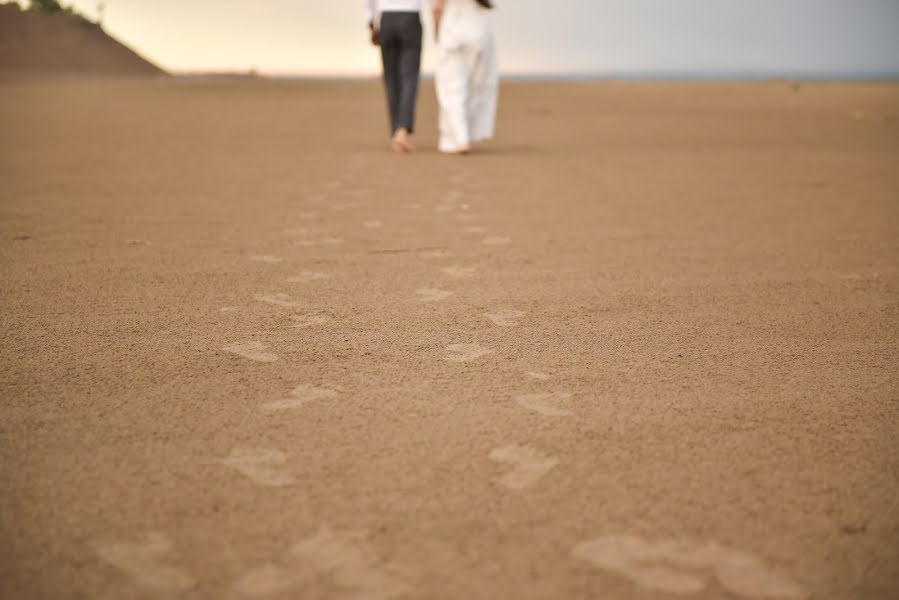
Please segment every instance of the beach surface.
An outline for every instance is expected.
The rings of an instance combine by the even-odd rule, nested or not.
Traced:
[[[503,86],[497,138],[466,159],[437,154],[433,87],[421,90],[417,155],[391,155],[379,83],[173,80],[9,79],[0,82],[0,389],[0,465],[0,597],[12,599],[287,598],[354,600],[769,598],[890,599],[899,593],[899,84],[753,83],[510,83]]]

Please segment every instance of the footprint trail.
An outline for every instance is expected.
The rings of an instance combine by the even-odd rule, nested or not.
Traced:
[[[504,475],[498,480],[501,485],[514,490],[521,490],[534,484],[547,473],[558,464],[558,460],[527,447],[516,445],[512,445],[494,449],[489,455],[492,461],[513,465],[513,469]]]
[[[162,533],[150,532],[144,543],[122,542],[94,544],[94,548],[98,556],[104,561],[120,570],[140,585],[164,592],[178,593],[186,591],[194,587],[196,582],[192,576],[183,569],[162,562],[165,555],[169,553],[173,545]]]
[[[233,449],[230,455],[219,462],[239,472],[258,484],[267,487],[282,487],[294,484],[296,480],[292,475],[278,468],[287,461],[287,454],[278,450],[264,449]]]

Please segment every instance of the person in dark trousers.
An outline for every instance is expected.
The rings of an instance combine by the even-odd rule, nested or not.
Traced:
[[[368,0],[369,27],[373,44],[381,48],[384,80],[389,111],[392,140],[390,145],[394,151],[400,153],[414,152],[415,147],[411,140],[413,134],[420,73],[423,31],[420,15],[423,0]]]

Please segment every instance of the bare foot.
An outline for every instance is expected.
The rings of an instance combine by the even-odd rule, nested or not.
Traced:
[[[468,145],[463,145],[458,148],[456,152],[459,155],[466,155],[470,153],[472,148]]]
[[[415,151],[415,147],[409,138],[409,134],[408,130],[404,128],[400,128],[395,133],[391,145],[394,151],[400,153],[410,153]]]

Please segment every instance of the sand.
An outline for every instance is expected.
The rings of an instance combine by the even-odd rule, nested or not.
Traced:
[[[400,599],[897,598],[899,588],[899,85],[869,84],[708,83],[506,84],[497,139],[467,159],[437,155],[433,88],[422,90],[418,156],[389,154],[382,96],[377,83],[231,83],[174,81],[8,81],[0,87],[0,250],[2,254],[0,596],[11,599],[280,598],[383,600]]]

